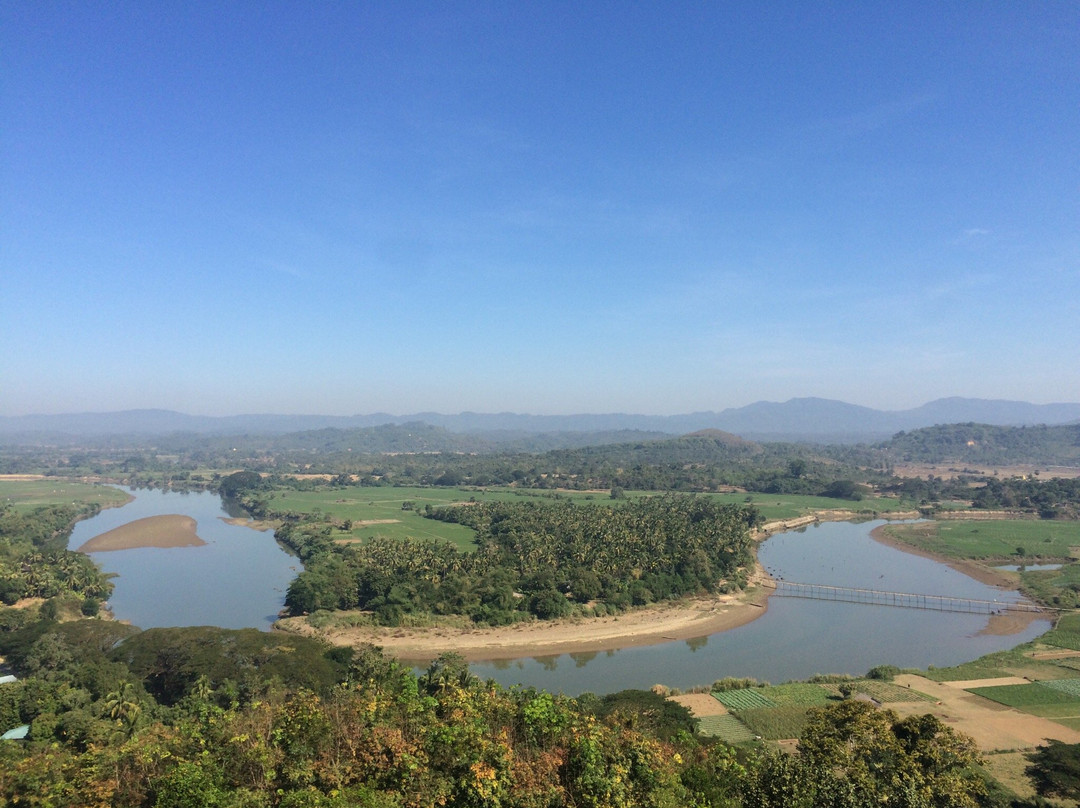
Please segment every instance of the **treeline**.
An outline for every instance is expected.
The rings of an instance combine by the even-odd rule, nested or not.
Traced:
[[[302,638],[208,628],[138,630],[98,620],[59,624],[44,619],[15,632],[0,633],[0,650],[15,662],[25,679],[0,687],[0,723],[29,723],[28,740],[0,742],[0,803],[59,808],[408,808],[442,805],[463,808],[788,808],[792,806],[916,808],[1005,808],[1009,801],[992,795],[978,769],[974,743],[929,715],[905,718],[854,699],[811,711],[794,755],[752,746],[736,748],[695,735],[695,723],[684,708],[646,690],[574,698],[480,681],[453,655],[442,656],[420,677],[370,646],[335,650]]]
[[[0,447],[0,471],[68,475],[97,475],[134,485],[151,483],[183,487],[211,487],[215,481],[199,470],[243,468],[264,474],[324,474],[357,480],[361,485],[518,486],[533,488],[612,489],[705,492],[735,487],[770,493],[819,494],[838,478],[874,483],[888,470],[883,452],[865,447],[754,443],[723,432],[707,431],[677,438],[624,440],[630,433],[576,436],[576,440],[612,441],[623,437],[622,441],[546,451],[509,450],[506,445],[471,452],[468,443],[438,440],[442,430],[419,424],[358,430],[327,430],[290,436],[229,440],[174,436],[175,445],[85,447],[81,449],[49,447]],[[380,436],[377,441],[352,439],[368,432]],[[539,448],[544,442],[531,439],[524,444]]]
[[[76,519],[93,515],[98,510],[98,506],[85,506],[81,509],[68,505],[41,506],[24,513],[9,505],[0,508],[0,602],[11,605],[24,598],[40,598],[51,601],[50,610],[74,607],[89,615],[97,614],[101,602],[111,594],[112,584],[87,556],[67,550],[67,538]]]
[[[1080,519],[1080,478],[1072,479],[1053,478],[1046,480],[1011,478],[1002,480],[987,478],[985,484],[974,492],[972,498],[973,507],[984,509],[1017,509],[1037,512],[1040,517],[1046,519],[1061,518]]]
[[[295,548],[306,566],[287,590],[286,605],[292,614],[310,613],[320,609],[370,609],[383,624],[397,624],[405,614],[464,615],[481,624],[504,624],[532,616],[543,619],[565,616],[574,611],[603,614],[664,599],[745,586],[745,568],[752,563],[750,530],[761,522],[759,513],[750,506],[720,505],[708,499],[683,495],[643,498],[609,508],[558,502],[491,503],[426,509],[427,517],[467,525],[476,531],[477,550],[466,554],[449,544],[418,540],[376,539],[362,545],[333,545],[325,528],[293,520],[278,530],[278,539]]]
[[[888,451],[894,462],[942,463],[947,462],[994,465],[1026,464],[1080,466],[1080,424],[1048,426],[1012,427],[967,423],[934,426],[900,433],[878,448]]]

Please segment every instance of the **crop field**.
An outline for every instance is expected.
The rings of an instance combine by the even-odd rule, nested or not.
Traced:
[[[1080,614],[1071,614],[1062,617],[1054,628],[1039,638],[1040,642],[1062,648],[1074,650],[1080,650]]]
[[[1075,704],[1080,714],[1080,698],[1038,683],[1020,685],[1004,685],[993,687],[979,687],[971,688],[967,691],[1001,704],[1030,712],[1030,708],[1057,705]]]
[[[130,498],[127,494],[113,487],[81,483],[48,478],[40,480],[0,480],[0,506],[10,504],[18,510],[25,511],[44,505],[83,503],[98,503],[103,507],[124,505]]]
[[[798,706],[805,707],[826,705],[837,697],[826,688],[818,684],[806,683],[791,683],[764,688],[764,696],[778,707],[791,707]]]
[[[777,706],[774,702],[764,695],[761,688],[747,688],[743,689],[713,692],[713,696],[727,708],[734,711]]]
[[[759,509],[767,521],[796,518],[819,510],[849,510],[859,512],[877,512],[881,513],[902,510],[911,510],[916,507],[911,503],[892,498],[870,497],[857,501],[805,495],[784,494],[741,493],[737,494],[709,494],[716,501],[737,504],[752,504]]]
[[[1070,557],[1074,547],[1080,546],[1080,523],[1051,520],[986,520],[982,521],[943,521],[913,525],[894,525],[887,528],[890,535],[926,550],[952,557],[978,559],[1011,557],[1015,555],[1051,557]]]
[[[1063,693],[1068,694],[1080,702],[1080,678],[1072,678],[1068,679],[1063,679],[1040,682],[1041,685]]]
[[[863,679],[850,682],[854,691],[864,693],[883,704],[922,701],[933,701],[933,698],[917,691],[888,682],[877,680]],[[841,697],[839,685],[829,684],[822,687],[835,694],[836,699]]]
[[[809,706],[799,705],[791,705],[779,707],[742,710],[737,717],[755,734],[766,740],[785,740],[799,737],[806,725]]]
[[[728,744],[735,744],[755,741],[755,733],[753,732],[733,715],[721,715],[717,716],[708,716],[698,719],[698,733],[708,737],[715,737]]]

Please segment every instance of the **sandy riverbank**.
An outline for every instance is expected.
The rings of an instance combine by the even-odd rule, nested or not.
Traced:
[[[197,525],[196,520],[188,516],[173,514],[138,519],[94,537],[78,548],[80,552],[88,553],[112,551],[148,547],[168,548],[206,545],[205,541],[198,536],[196,531]]]
[[[288,618],[278,621],[277,629],[323,638],[336,645],[376,644],[389,654],[410,662],[427,662],[446,652],[457,652],[471,662],[608,650],[698,638],[746,624],[764,614],[771,589],[757,578],[746,593],[694,599],[678,604],[665,604],[634,610],[617,616],[528,622],[505,627],[478,629],[331,628],[318,630],[308,625],[305,618]]]

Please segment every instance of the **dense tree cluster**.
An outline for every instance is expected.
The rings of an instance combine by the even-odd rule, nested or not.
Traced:
[[[1047,480],[1012,478],[1001,480],[990,478],[972,494],[972,507],[990,509],[1030,510],[1037,513],[1043,518],[1077,518],[1080,514],[1080,479],[1067,479],[1055,478]]]
[[[0,724],[30,723],[28,741],[0,743],[0,803],[55,808],[398,808],[440,805],[513,808],[635,808],[789,808],[793,806],[944,808],[991,805],[972,766],[976,761],[971,742],[928,715],[903,719],[862,702],[846,701],[813,711],[795,755],[777,755],[756,747],[733,748],[695,736],[695,724],[684,708],[648,690],[572,698],[529,689],[505,689],[472,676],[464,662],[453,654],[438,658],[420,677],[370,646],[331,650],[311,639],[205,628],[138,631],[115,623],[85,620],[61,625],[47,620],[0,635],[0,650],[16,663],[24,679],[0,687]]]
[[[761,520],[753,507],[717,504],[710,499],[683,495],[644,498],[608,508],[559,503],[493,503],[427,509],[428,517],[467,525],[476,531],[477,550],[465,554],[449,544],[409,539],[376,539],[362,545],[334,546],[326,537],[295,524],[278,531],[279,538],[296,548],[306,565],[289,589],[285,604],[294,615],[321,609],[364,609],[373,611],[382,622],[395,625],[405,613],[463,614],[480,623],[503,624],[531,615],[543,619],[568,615],[576,604],[589,604],[593,614],[693,594],[745,586],[745,568],[752,563],[750,532]]]
[[[86,555],[66,550],[67,537],[76,518],[94,513],[96,506],[88,506],[81,510],[69,505],[47,505],[23,513],[8,505],[0,509],[0,602],[11,605],[23,598],[51,599],[64,596],[82,601],[89,613],[96,613],[98,603],[112,592],[112,584]]]
[[[941,425],[899,433],[879,448],[887,451],[895,462],[915,462],[932,463],[951,462],[990,465],[1030,464],[1075,465],[1080,461],[1080,425],[1013,427],[968,423]]]

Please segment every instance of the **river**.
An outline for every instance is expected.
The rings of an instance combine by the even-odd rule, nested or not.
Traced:
[[[142,628],[173,626],[214,625],[226,628],[270,628],[283,606],[288,584],[303,567],[298,559],[286,553],[270,533],[226,523],[223,519],[230,516],[217,493],[164,491],[156,489],[122,489],[136,498],[122,507],[105,509],[93,518],[77,522],[68,543],[72,550],[103,532],[144,517],[172,514],[188,515],[197,521],[197,533],[207,544],[195,547],[160,548],[152,547],[93,553],[90,557],[107,572],[117,574],[109,607],[115,616]]]
[[[987,632],[988,616],[773,596],[763,617],[740,628],[693,640],[617,650],[474,664],[473,672],[506,685],[523,685],[575,694],[586,691],[605,693],[627,688],[646,688],[656,683],[684,689],[730,675],[779,682],[826,673],[862,674],[879,663],[918,668],[953,665],[1033,639],[1051,626],[1048,621],[1036,620],[1019,633],[1005,636]],[[276,543],[271,534],[227,524],[221,499],[214,493],[137,490],[133,502],[76,524],[69,545],[74,549],[95,535],[139,518],[176,512],[196,518],[205,547],[131,549],[91,555],[106,571],[118,573],[110,606],[115,615],[140,627],[206,625],[268,629],[281,608],[288,584],[302,566]],[[770,537],[759,547],[759,559],[772,576],[800,582],[1004,601],[1018,596],[980,583],[936,561],[907,553],[874,541],[869,533],[883,521],[859,523],[829,522]]]

